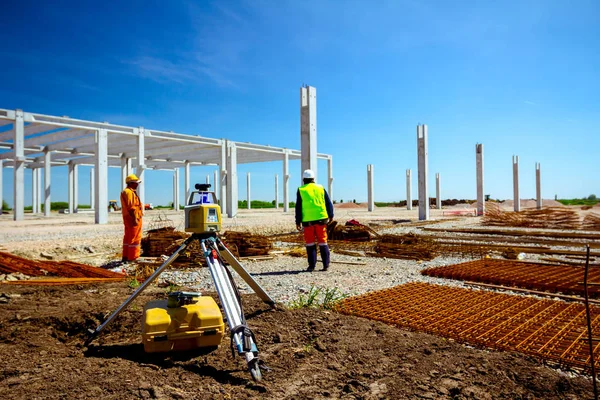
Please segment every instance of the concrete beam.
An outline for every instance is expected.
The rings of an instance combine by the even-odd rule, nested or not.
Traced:
[[[367,166],[367,170],[368,192],[368,211],[371,212],[374,210],[374,168],[372,164],[368,164]]]
[[[427,125],[417,125],[417,140],[418,162],[419,210],[419,220],[429,220],[429,205],[428,182],[428,130]]]
[[[520,209],[519,185],[519,175],[518,177],[519,170],[518,166],[519,162],[518,157],[513,155],[512,161],[513,165],[513,180],[514,202],[514,211],[519,213]]]
[[[300,93],[301,111],[300,109],[301,119],[301,154],[302,159],[301,164],[300,179],[302,176],[302,172],[307,169],[311,169],[315,174],[316,181],[318,181],[317,168],[317,109],[316,88],[309,86],[301,88]]]
[[[106,129],[100,129],[97,136],[96,161],[95,169],[96,171],[96,194],[95,223],[100,224],[104,224],[108,223],[108,195],[107,191],[108,183],[108,158],[107,149],[108,133]]]
[[[483,144],[476,144],[476,163],[477,199],[477,215],[481,216],[485,214],[484,182],[484,148]]]

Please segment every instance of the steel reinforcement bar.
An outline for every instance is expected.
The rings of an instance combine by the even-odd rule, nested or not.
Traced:
[[[585,340],[587,334],[584,305],[553,300],[542,300],[530,297],[502,294],[488,291],[458,288],[422,283],[410,283],[345,299],[336,306],[336,310],[342,313],[377,320],[388,324],[447,337],[465,343],[503,350],[518,351],[566,366],[579,368],[589,372],[590,365],[588,344]],[[592,328],[600,334],[600,307],[591,306]],[[594,342],[594,353],[597,367],[600,367],[600,343]]]
[[[583,295],[583,284],[584,268],[576,266],[563,266],[508,260],[482,259],[463,263],[426,269],[422,271],[422,275],[443,278],[485,283],[567,294]],[[589,281],[594,282],[600,282],[600,268],[591,268],[589,274]],[[600,286],[590,286],[588,290],[591,297],[596,298],[600,297]]]

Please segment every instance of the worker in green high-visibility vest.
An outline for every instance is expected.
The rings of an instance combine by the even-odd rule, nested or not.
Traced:
[[[298,188],[296,199],[295,212],[295,217],[296,227],[299,231],[303,231],[304,235],[308,261],[308,266],[307,271],[311,272],[315,269],[317,260],[317,245],[318,245],[323,265],[324,272],[328,269],[330,261],[330,253],[327,241],[327,223],[332,221],[334,216],[333,205],[326,190],[323,186],[315,183],[315,175],[312,170],[308,169],[303,172],[303,185]]]

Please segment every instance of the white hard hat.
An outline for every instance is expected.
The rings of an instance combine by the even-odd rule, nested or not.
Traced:
[[[309,169],[308,169],[303,172],[303,178],[306,179],[314,179],[315,177],[315,175],[313,171]]]

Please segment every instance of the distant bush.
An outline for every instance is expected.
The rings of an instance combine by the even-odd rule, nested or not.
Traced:
[[[251,209],[258,209],[275,208],[275,202],[274,200],[270,202],[257,200],[251,200]],[[238,208],[247,208],[247,200],[239,200],[238,203]],[[289,205],[291,207],[295,207],[295,202],[290,202]],[[282,207],[284,206],[284,203],[279,203],[279,206]]]
[[[4,199],[2,202],[2,210],[8,211],[11,210],[11,209],[8,204]]]
[[[598,199],[592,199],[586,198],[588,199],[562,199],[556,200],[559,202],[564,205],[574,205],[591,206],[595,205],[599,203]]]

